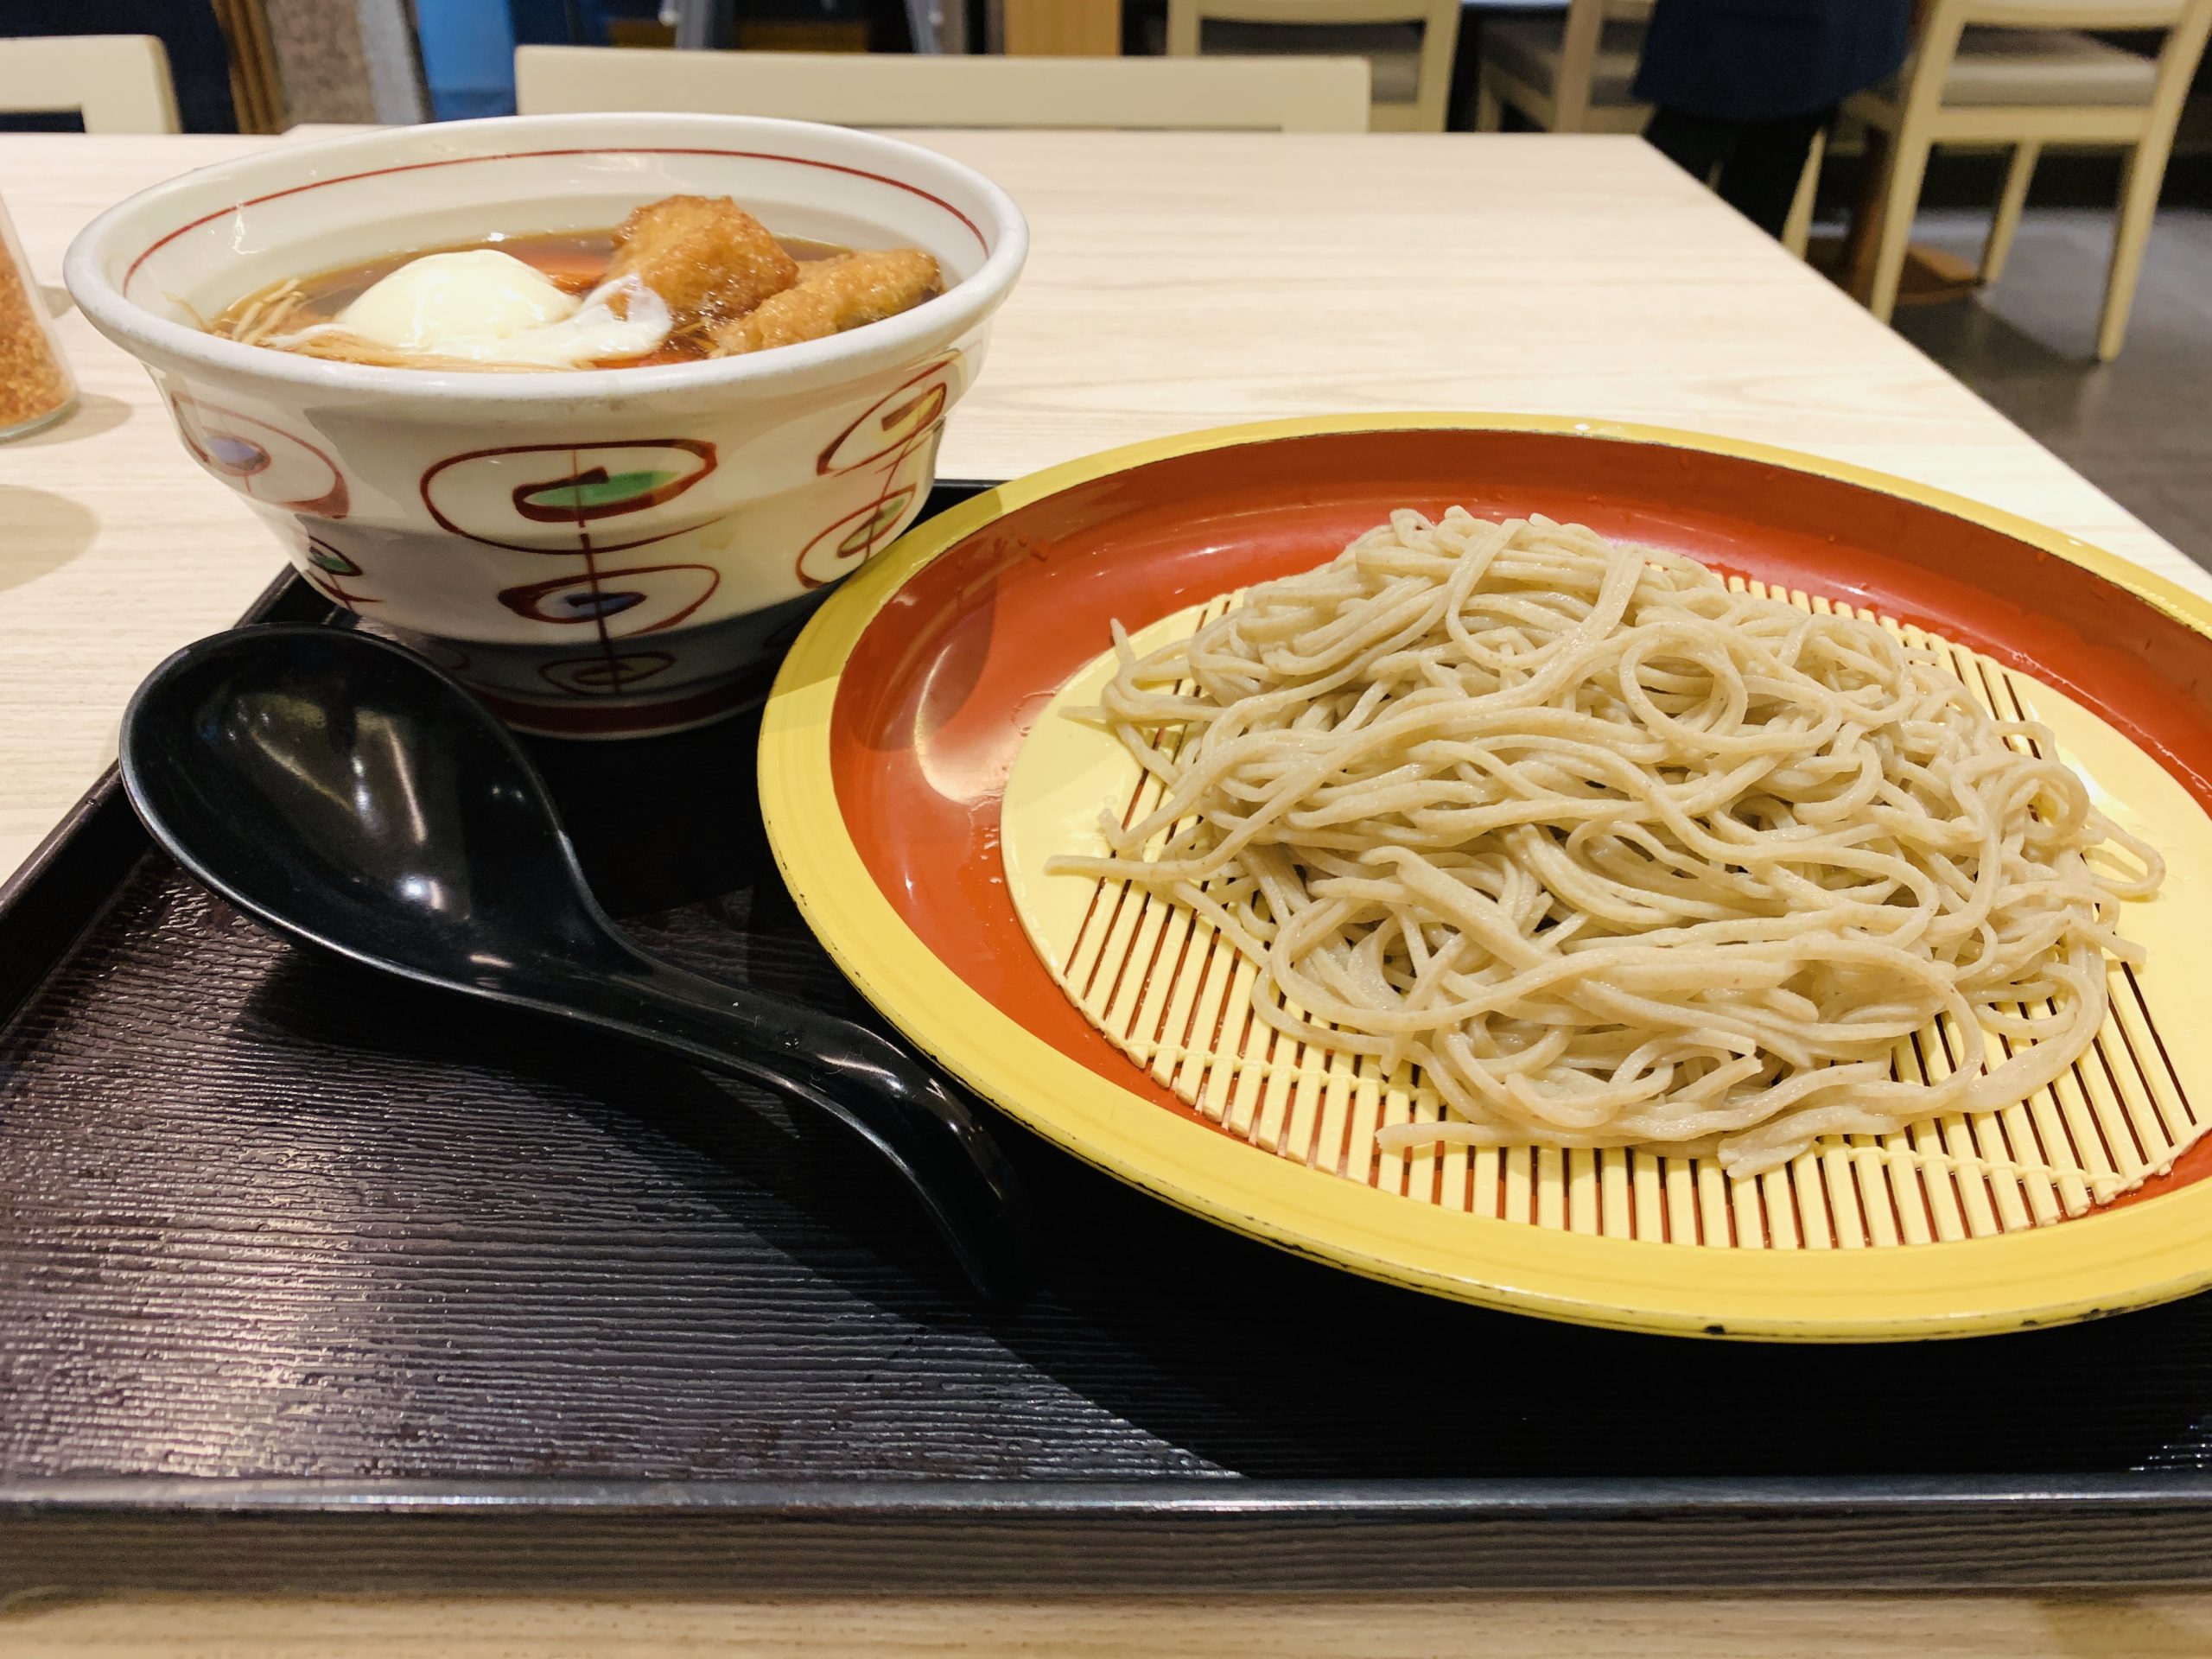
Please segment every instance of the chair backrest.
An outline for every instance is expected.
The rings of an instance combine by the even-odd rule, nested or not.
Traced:
[[[1906,69],[1902,97],[1907,105],[1926,110],[1938,105],[1966,29],[1982,26],[2059,29],[2159,29],[2166,31],[2148,105],[2153,125],[2169,125],[2177,117],[2212,28],[2212,0],[1930,0]]]
[[[1657,0],[1568,0],[1567,10],[1569,30],[1579,28],[1589,31],[1593,39],[1605,23],[1614,22],[1642,22],[1649,20]]]
[[[1461,10],[1461,0],[1168,0],[1166,50],[1173,57],[1197,57],[1201,52],[1204,24],[1209,21],[1276,24],[1310,28],[1347,25],[1405,23],[1421,25],[1414,96],[1410,105],[1378,104],[1370,111],[1370,125],[1440,131],[1446,126]]]
[[[1554,94],[1554,129],[1563,132],[1581,130],[1591,106],[1595,69],[1605,25],[1612,22],[1639,22],[1648,19],[1656,0],[1569,0]]]
[[[523,114],[638,109],[763,115],[873,127],[1209,129],[1285,131],[1366,131],[1371,71],[1363,58],[1266,59],[1058,58],[747,52],[682,52],[632,48],[521,47],[516,52],[517,106]]]
[[[1942,13],[1955,11],[1967,24],[2032,28],[2106,29],[2163,29],[2177,25],[2194,7],[2193,0],[1935,0],[1923,27],[1934,28]]]
[[[175,97],[166,52],[157,36],[120,35],[20,37],[0,40],[0,111],[13,112],[79,112],[86,131],[99,133],[174,133],[180,130]]]

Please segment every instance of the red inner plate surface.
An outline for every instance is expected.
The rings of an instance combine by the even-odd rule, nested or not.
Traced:
[[[2005,534],[1903,498],[1764,462],[1659,444],[1512,431],[1405,429],[1286,438],[1160,460],[1075,486],[1007,514],[950,548],[911,577],[868,626],[842,672],[831,727],[833,783],[852,838],[888,900],[931,950],[960,977],[1039,1037],[1130,1090],[1203,1122],[1089,1026],[1036,957],[1007,890],[999,848],[1001,794],[1019,745],[1046,701],[1109,643],[1112,619],[1134,630],[1230,588],[1318,566],[1399,506],[1435,516],[1454,503],[1489,518],[1539,513],[1691,555],[1718,569],[1866,606],[1964,643],[2060,688],[2133,738],[2212,810],[2212,641],[2087,570]],[[2211,1138],[2142,1195],[2212,1173]]]

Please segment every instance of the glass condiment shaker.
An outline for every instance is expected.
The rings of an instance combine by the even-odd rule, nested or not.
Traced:
[[[60,350],[50,317],[4,205],[0,203],[0,441],[21,435],[53,422],[67,412],[76,399],[76,384]]]

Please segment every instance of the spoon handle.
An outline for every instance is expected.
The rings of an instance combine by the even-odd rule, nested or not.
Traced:
[[[959,1091],[919,1058],[875,1031],[817,1009],[722,983],[641,957],[633,970],[617,975],[619,1004],[593,1010],[598,1020],[703,1066],[754,1082],[826,1112],[869,1143],[909,1184],[971,1281],[989,1298],[1011,1299],[1024,1287],[1027,1267],[1027,1203],[1014,1170]]]

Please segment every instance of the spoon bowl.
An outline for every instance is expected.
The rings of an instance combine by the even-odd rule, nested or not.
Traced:
[[[706,979],[645,954],[622,935],[590,893],[543,781],[510,732],[467,692],[413,652],[367,634],[306,625],[238,628],[190,645],[155,670],[124,715],[119,765],[130,798],[157,842],[211,889],[285,936],[390,974],[621,1034],[766,1085],[835,1117],[887,1159],[912,1187],[974,1283],[991,1295],[1009,1294],[1022,1280],[1024,1205],[1010,1166],[967,1103],[929,1068],[882,1034],[818,1010]]]

